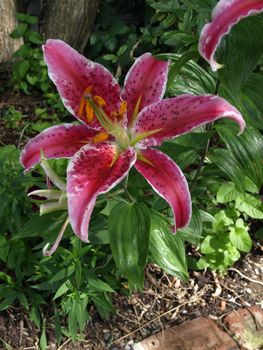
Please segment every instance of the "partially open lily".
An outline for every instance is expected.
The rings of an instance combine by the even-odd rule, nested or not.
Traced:
[[[217,4],[213,11],[212,16],[212,22],[205,25],[201,33],[199,44],[199,51],[202,56],[209,62],[213,71],[215,71],[223,66],[217,63],[214,58],[215,53],[217,48],[218,47],[223,36],[229,33],[232,27],[242,19],[246,17],[251,15],[255,15],[263,11],[263,0],[220,0]]]
[[[88,226],[97,196],[108,191],[116,185],[126,176],[133,165],[146,179],[155,191],[167,201],[173,210],[176,227],[181,228],[188,224],[191,216],[191,201],[187,182],[181,170],[170,158],[152,146],[161,145],[162,141],[176,137],[206,123],[212,122],[224,116],[238,122],[241,133],[246,125],[239,112],[224,99],[211,95],[198,96],[186,95],[162,100],[165,90],[168,71],[168,62],[158,60],[148,53],[138,58],[127,74],[122,92],[113,75],[99,64],[90,61],[60,40],[48,40],[43,48],[45,60],[48,66],[49,75],[55,84],[66,107],[75,117],[81,121],[82,125],[63,125],[51,127],[29,141],[21,155],[21,162],[26,169],[33,167],[40,159],[40,153],[42,149],[46,158],[57,158],[66,157],[71,158],[67,171],[67,192],[69,220],[76,235],[83,241],[88,241]]]

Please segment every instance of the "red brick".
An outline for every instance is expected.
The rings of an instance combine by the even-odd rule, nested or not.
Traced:
[[[142,341],[135,349],[148,350],[236,350],[240,349],[227,333],[223,331],[212,321],[203,317],[201,317],[190,321],[186,321],[181,325],[170,328],[156,334]]]

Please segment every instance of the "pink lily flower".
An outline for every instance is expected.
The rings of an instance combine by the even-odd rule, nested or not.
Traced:
[[[199,51],[202,57],[210,64],[213,71],[215,71],[223,66],[215,61],[214,57],[216,50],[219,45],[221,40],[225,35],[229,33],[232,27],[236,24],[242,19],[248,16],[258,14],[263,11],[263,0],[220,0],[215,7],[212,13],[212,22],[205,25],[202,30],[199,43]]]
[[[167,156],[151,146],[161,145],[162,141],[176,137],[206,123],[212,122],[220,118],[227,117],[237,122],[242,132],[246,124],[239,112],[223,98],[211,95],[197,96],[188,94],[173,98],[163,99],[167,78],[169,62],[156,60],[150,53],[146,53],[137,59],[127,74],[122,92],[113,75],[99,64],[89,61],[61,40],[48,40],[43,49],[50,77],[55,84],[66,107],[83,124],[79,125],[60,125],[49,128],[30,140],[21,154],[21,163],[28,170],[40,161],[40,151],[42,150],[46,158],[71,158],[67,170],[67,193],[69,220],[76,235],[83,241],[88,241],[88,230],[90,218],[98,195],[108,192],[126,176],[133,165],[145,178],[155,191],[167,201],[173,210],[176,228],[181,228],[187,225],[191,216],[191,200],[187,182],[180,168]]]

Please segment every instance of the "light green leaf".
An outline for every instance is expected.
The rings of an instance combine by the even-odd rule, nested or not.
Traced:
[[[252,241],[248,233],[247,227],[244,226],[244,223],[242,219],[238,219],[235,227],[231,227],[230,230],[230,240],[234,247],[243,252],[249,252],[251,249],[252,245]]]
[[[240,193],[236,188],[234,183],[230,182],[226,182],[220,187],[217,193],[217,202],[220,203],[227,203],[235,200],[240,194]]]
[[[263,219],[263,204],[260,199],[253,196],[254,195],[246,194],[243,201],[241,201],[238,203],[236,203],[236,207],[240,212],[245,213],[252,218],[259,219]]]

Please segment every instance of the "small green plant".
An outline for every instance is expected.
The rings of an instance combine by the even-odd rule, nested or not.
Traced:
[[[14,39],[23,38],[24,43],[13,55],[16,60],[13,66],[13,78],[19,89],[28,94],[33,89],[38,89],[45,93],[50,88],[51,84],[47,74],[47,69],[43,57],[42,51],[39,45],[43,44],[43,40],[39,33],[31,29],[31,25],[35,24],[39,21],[37,18],[28,14],[20,13],[16,16],[19,22],[17,28],[9,35]]]
[[[23,117],[22,113],[19,111],[14,108],[16,107],[10,106],[6,112],[5,113],[3,117],[4,122],[6,127],[10,129],[17,129]]]

